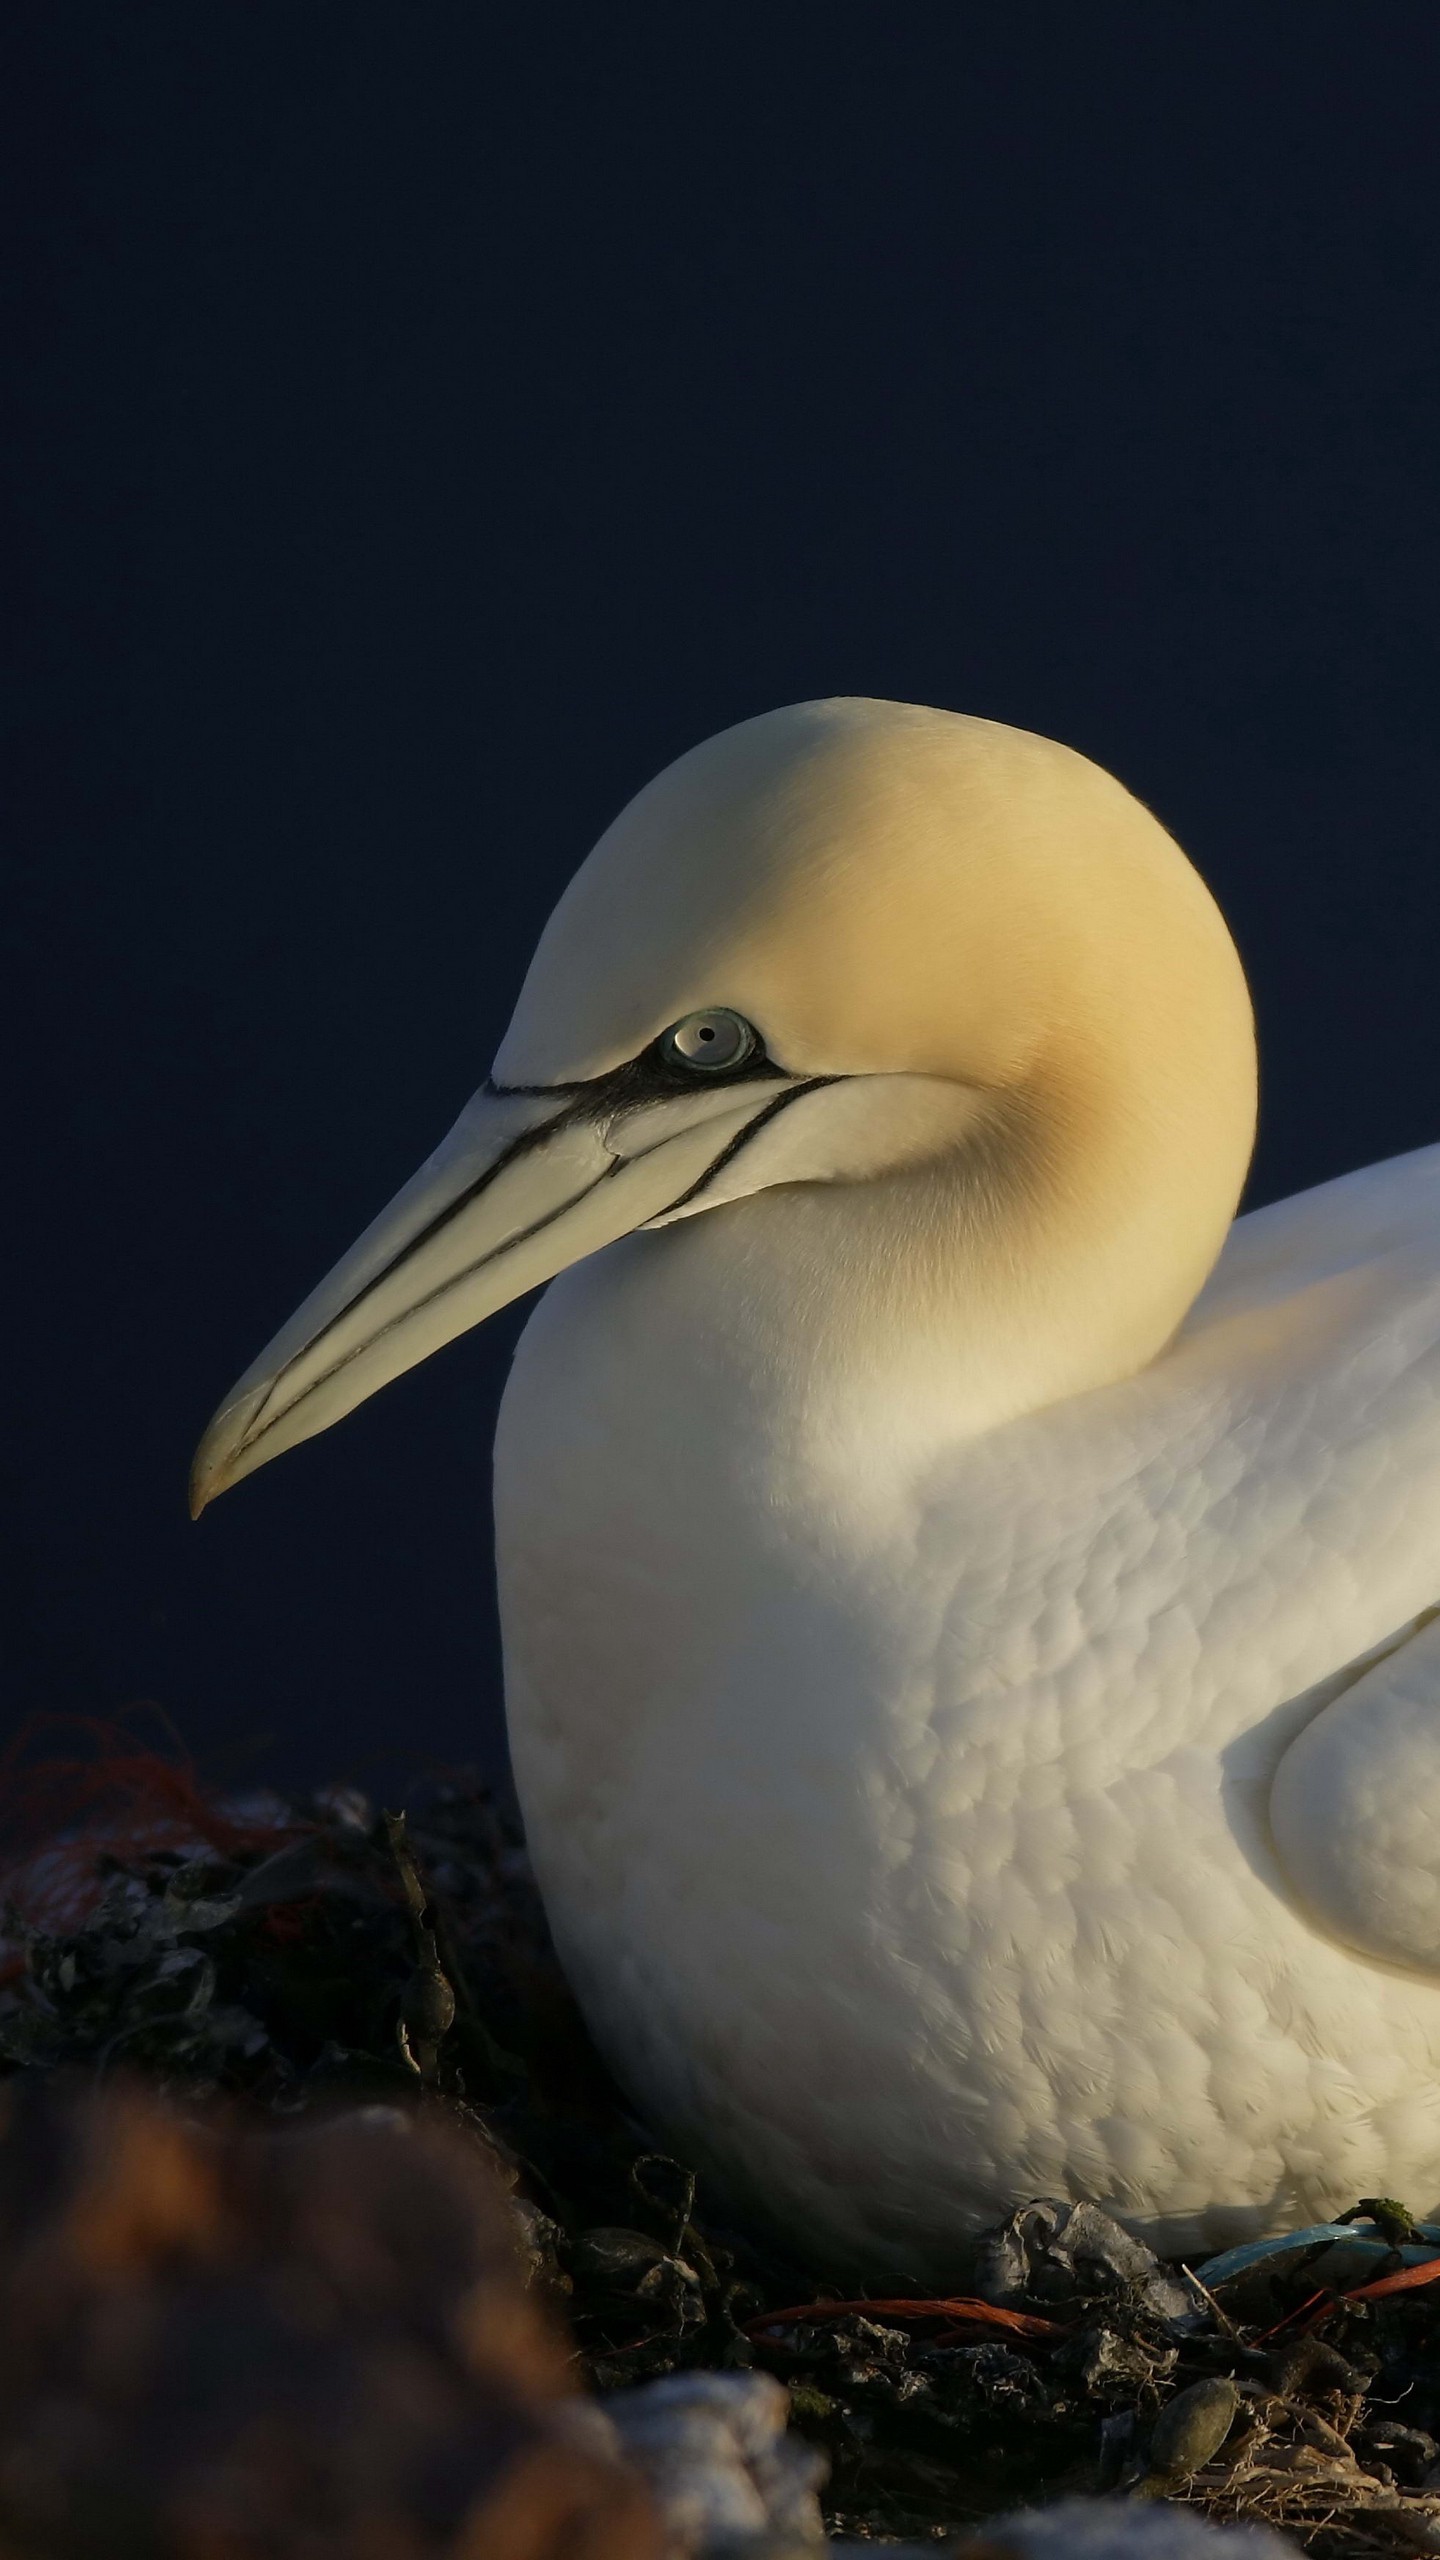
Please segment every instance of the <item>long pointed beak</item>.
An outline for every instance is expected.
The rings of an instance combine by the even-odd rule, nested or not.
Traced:
[[[665,1214],[690,1197],[750,1126],[807,1086],[769,1076],[677,1101],[619,1110],[597,1089],[477,1093],[445,1140],[240,1379],[211,1421],[195,1457],[191,1478],[191,1513],[272,1457],[321,1431],[450,1340],[572,1263]]]

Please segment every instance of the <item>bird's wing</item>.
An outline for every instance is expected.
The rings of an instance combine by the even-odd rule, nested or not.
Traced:
[[[1417,1256],[1440,1275],[1440,1145],[1433,1145],[1355,1171],[1241,1217],[1233,1225],[1218,1263],[1179,1334],[1182,1344],[1231,1315],[1284,1302],[1327,1279],[1400,1256]]]
[[[1365,1671],[1310,1722],[1282,1757],[1270,1794],[1271,1829],[1281,1862],[1300,1899],[1328,1931],[1365,1953],[1431,1973],[1440,1973],[1440,1611],[1431,1611],[1405,1640]]]
[[[1290,1744],[1344,1689],[1350,1693],[1325,1732],[1361,1731],[1372,1711],[1394,1737],[1423,1663],[1433,1661],[1440,1698],[1440,1638],[1361,1676],[1379,1648],[1399,1644],[1440,1597],[1440,1146],[1347,1177],[1238,1221],[1216,1272],[1171,1349],[1135,1378],[1037,1413],[968,1445],[928,1482],[920,1534],[931,1564],[933,1604],[922,1675],[942,1752],[962,1775],[978,1750],[1013,1758],[1019,1782],[1035,1787],[1048,1754],[1056,1799],[1073,1802],[1199,1750],[1260,1802]],[[1355,1746],[1324,1761],[1320,1729],[1285,1793],[1296,1858],[1302,1831],[1343,1821]],[[1306,1854],[1307,1893],[1326,1909],[1318,1857]],[[1384,1765],[1409,1783],[1405,1753],[1394,1740]],[[1440,1905],[1440,1848],[1432,1867]]]
[[[1230,1313],[1285,1301],[1364,1268],[1371,1316],[1370,1366],[1389,1340],[1403,1355],[1394,1382],[1409,1409],[1393,1439],[1367,1404],[1359,1376],[1367,1343],[1357,1337],[1335,1375],[1313,1381],[1315,1432],[1332,1416],[1359,1456],[1368,1450],[1374,1493],[1354,1507],[1346,1548],[1347,1578],[1356,1579],[1381,1547],[1391,1551],[1411,1597],[1428,1593],[1416,1617],[1334,1671],[1318,1692],[1322,1700],[1279,1759],[1269,1797],[1270,1833],[1288,1879],[1319,1925],[1368,1955],[1440,1973],[1440,1608],[1440,1482],[1433,1441],[1435,1362],[1426,1340],[1425,1313],[1440,1278],[1440,1147],[1371,1167],[1239,1222],[1191,1325],[1198,1334]]]

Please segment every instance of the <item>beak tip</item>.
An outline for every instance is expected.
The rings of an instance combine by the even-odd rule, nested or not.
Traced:
[[[188,1507],[191,1520],[198,1520],[204,1510],[234,1479],[231,1461],[235,1452],[214,1445],[216,1437],[213,1425],[194,1454],[188,1480]]]
[[[190,1464],[187,1505],[193,1522],[218,1497],[262,1460],[249,1433],[255,1410],[270,1382],[268,1376],[257,1390],[249,1391],[243,1382],[217,1410],[203,1432]]]

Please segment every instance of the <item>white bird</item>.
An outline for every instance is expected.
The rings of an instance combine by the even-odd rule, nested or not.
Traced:
[[[1254,1045],[1242,968],[1212,899],[1167,833],[1113,778],[1063,746],[986,721],[886,702],[838,699],[753,718],[685,755],[639,794],[592,851],[548,923],[490,1078],[444,1143],[233,1390],[197,1457],[196,1503],[337,1418],[492,1309],[562,1272],[528,1321],[496,1441],[498,1541],[511,1747],[534,1859],[561,1956],[602,2050],[649,2120],[833,2271],[943,2279],[972,2229],[1034,2192],[1095,2200],[1163,2249],[1218,2248],[1382,2191],[1434,2213],[1440,2189],[1440,1147],[1374,1167],[1231,1223],[1253,1141]]]

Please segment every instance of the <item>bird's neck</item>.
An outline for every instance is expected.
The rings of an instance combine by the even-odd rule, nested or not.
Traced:
[[[1245,1166],[1243,1138],[1221,1151],[1145,1109],[1111,1107],[1072,1077],[1061,1105],[1032,1090],[951,1153],[869,1181],[788,1185],[728,1205],[658,1234],[635,1236],[554,1285],[524,1363],[559,1362],[553,1389],[621,1474],[634,1464],[644,1491],[680,1463],[679,1501],[693,1490],[685,1452],[713,1472],[717,1510],[830,1519],[834,1534],[863,1545],[924,1480],[929,1461],[1010,1420],[1134,1373],[1163,1349],[1194,1299],[1224,1240]]]

